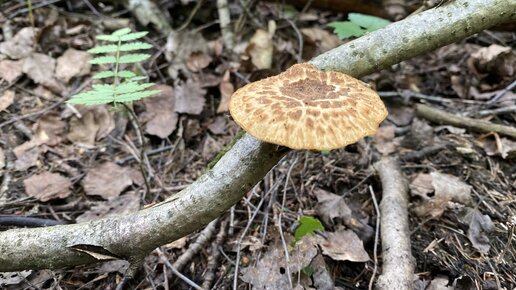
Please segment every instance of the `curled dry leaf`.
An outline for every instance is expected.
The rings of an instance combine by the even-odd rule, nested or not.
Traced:
[[[111,200],[99,202],[94,205],[87,211],[77,217],[76,222],[83,222],[101,219],[102,218],[116,215],[120,215],[132,213],[138,211],[140,207],[140,195],[136,192],[130,192],[114,198]]]
[[[219,105],[217,109],[217,113],[227,112],[229,108],[229,101],[232,94],[234,93],[235,89],[233,85],[230,81],[230,74],[229,70],[227,71],[226,71],[219,85],[219,89],[221,94],[221,99]]]
[[[57,78],[66,83],[72,78],[74,77],[87,75],[90,71],[92,65],[88,62],[91,58],[91,55],[87,52],[69,48],[65,52],[62,56],[57,59],[56,76]]]
[[[43,172],[43,173],[32,176],[24,180],[25,189],[27,194],[28,195],[37,199],[44,202],[52,199],[68,197],[71,193],[69,189],[72,185],[69,179],[59,174],[47,172]]]
[[[468,225],[468,238],[471,242],[473,246],[480,252],[484,254],[488,254],[490,247],[489,233],[494,230],[494,225],[491,219],[488,215],[483,215],[476,209],[466,208],[465,214],[461,220],[464,224]]]
[[[304,28],[300,31],[312,41],[317,43],[317,50],[315,55],[317,55],[339,46],[342,42],[338,37],[338,36],[333,33],[331,33],[326,30],[319,28]]]
[[[34,126],[35,138],[39,139],[43,143],[50,146],[54,146],[62,142],[66,124],[62,121],[60,116],[56,113],[48,113],[39,118]]]
[[[34,46],[34,42],[35,36],[38,30],[34,28],[30,27],[25,27],[20,30],[13,38],[7,41],[0,43],[0,53],[7,55],[10,59],[20,59],[29,56],[33,52]]]
[[[143,120],[146,120],[145,128],[145,132],[151,135],[157,136],[163,139],[167,138],[176,128],[178,120],[177,114],[175,111],[175,101],[173,88],[166,85],[159,85],[152,88],[161,91],[160,93],[144,99],[143,102],[145,109],[141,116]]]
[[[249,55],[254,66],[258,69],[267,69],[271,68],[272,64],[273,52],[274,49],[272,39],[275,29],[270,29],[270,31],[266,31],[262,29],[257,29],[254,35],[252,36],[246,49],[246,53]]]
[[[487,139],[482,141],[484,150],[488,156],[500,156],[504,159],[513,159],[516,155],[516,142],[510,140],[504,137],[500,138],[496,135],[495,140]]]
[[[115,127],[113,115],[105,106],[76,106],[81,115],[81,118],[74,116],[70,119],[69,124],[70,128],[67,137],[71,142],[93,145],[95,141],[106,137]]]
[[[374,137],[375,143],[375,147],[381,154],[386,155],[390,154],[397,151],[397,145],[393,142],[395,135],[395,126],[391,125],[387,125],[385,126],[381,126],[378,130]]]
[[[366,262],[370,260],[368,255],[364,248],[362,240],[351,230],[342,230],[337,232],[325,232],[325,237],[318,236],[318,243],[324,254],[330,257],[334,260],[339,261]]]
[[[190,71],[194,72],[198,72],[205,68],[211,63],[212,59],[207,53],[199,52],[194,52],[187,58],[186,63],[186,65]]]
[[[321,218],[326,225],[332,225],[339,221],[334,219],[345,220],[350,219],[352,215],[352,211],[348,206],[342,196],[337,195],[319,188],[314,189],[314,193],[318,201],[317,210],[316,208],[317,213]]]
[[[3,92],[3,93],[0,97],[0,112],[5,110],[6,109],[13,103],[15,95],[15,92],[12,90],[7,90]]]
[[[176,112],[197,115],[201,113],[203,109],[205,102],[205,98],[206,90],[202,89],[199,83],[188,80],[187,82],[177,86],[175,92],[175,108]]]
[[[188,75],[190,72],[185,65],[188,58],[195,53],[199,53],[208,54],[208,44],[200,32],[196,31],[181,32],[173,31],[168,35],[164,53],[166,58],[169,63],[168,72],[172,79],[177,79],[180,71]]]
[[[12,83],[22,75],[23,60],[11,61],[13,60],[4,60],[0,61],[0,80],[4,80],[10,84]]]
[[[112,162],[107,162],[90,169],[87,174],[82,183],[84,189],[87,195],[94,195],[101,196],[102,198],[110,200],[119,196],[121,192],[133,183],[128,169],[119,166]]]

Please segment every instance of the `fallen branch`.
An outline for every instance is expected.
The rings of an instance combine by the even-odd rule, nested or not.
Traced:
[[[492,123],[487,121],[481,120],[460,116],[453,114],[434,108],[425,105],[419,104],[416,107],[417,115],[424,118],[437,123],[441,124],[445,124],[468,129],[470,130],[484,132],[495,132],[516,138],[516,128],[508,126],[497,124]]]
[[[415,260],[411,254],[410,235],[408,216],[408,185],[405,177],[401,171],[398,160],[393,158],[385,158],[375,164],[374,166],[380,177],[383,190],[382,199],[380,204],[381,220],[382,260],[382,273],[379,277],[376,285],[379,290],[395,289],[400,290],[410,290],[414,289],[413,279],[415,267]]]
[[[136,264],[155,248],[198,230],[235,204],[274,166],[287,151],[280,147],[258,141],[246,134],[219,160],[215,166],[190,186],[157,206],[132,214],[72,225],[64,225],[34,229],[16,229],[0,232],[0,271],[16,271],[29,269],[60,268],[112,259],[126,259]],[[356,77],[384,68],[419,54],[428,52],[493,26],[516,18],[516,2],[512,0],[456,0],[390,25],[315,58],[311,63],[321,69],[342,71]]]

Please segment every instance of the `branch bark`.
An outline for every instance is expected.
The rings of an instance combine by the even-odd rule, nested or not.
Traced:
[[[101,258],[91,252],[100,252],[107,256],[111,256],[137,262],[155,248],[184,236],[207,224],[241,199],[280,159],[287,151],[277,146],[258,141],[245,134],[221,159],[214,167],[189,187],[157,206],[129,215],[108,218],[81,224],[56,226],[36,229],[16,229],[0,232],[0,271],[16,271],[30,269],[58,268],[96,262]],[[411,17],[353,41],[313,59],[311,63],[321,69],[342,71],[354,76],[358,77],[459,40],[467,36],[501,23],[516,19],[516,0],[451,0],[442,6]]]
[[[408,215],[408,184],[406,179],[401,170],[398,160],[394,158],[385,158],[378,162],[374,166],[380,177],[383,189],[382,200],[380,204],[381,220],[382,260],[383,260],[382,273],[379,277],[377,283],[377,289],[382,290],[394,289],[405,290],[410,290],[414,289],[413,279],[415,267],[415,261],[411,253],[409,224]]]

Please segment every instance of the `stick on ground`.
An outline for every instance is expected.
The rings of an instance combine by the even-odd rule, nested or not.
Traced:
[[[410,290],[414,289],[413,278],[415,267],[415,260],[411,254],[410,235],[408,216],[408,185],[405,177],[401,171],[398,160],[394,158],[385,158],[375,164],[374,166],[380,177],[383,190],[382,199],[380,204],[381,218],[381,229],[382,251],[383,264],[382,275],[379,276],[376,289],[383,290],[393,289],[402,290]]]

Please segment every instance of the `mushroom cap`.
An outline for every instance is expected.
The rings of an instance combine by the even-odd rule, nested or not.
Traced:
[[[229,105],[230,112],[236,123],[251,135],[260,140],[294,149],[304,149],[327,150],[339,148],[356,142],[365,136],[374,135],[380,124],[388,114],[384,104],[376,92],[357,79],[343,73],[331,71],[323,71],[310,64],[305,63],[294,65],[281,74],[248,84],[235,92],[231,97]]]

